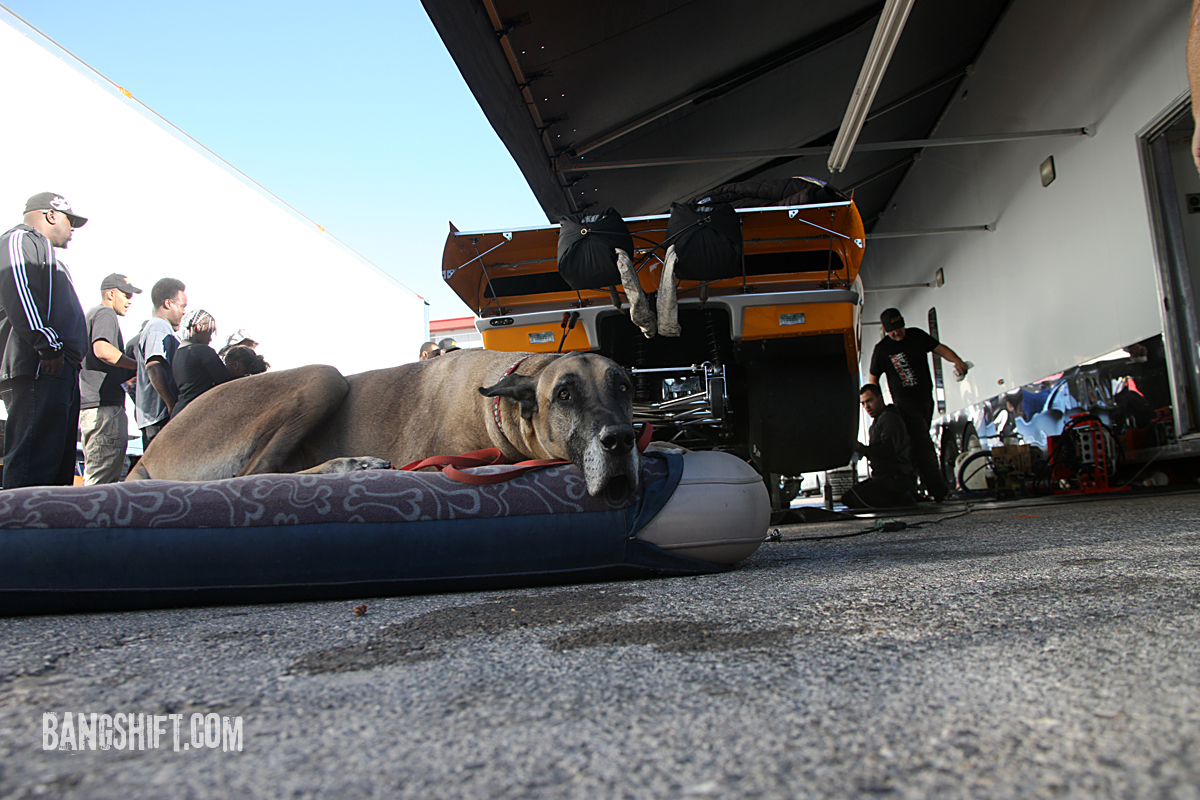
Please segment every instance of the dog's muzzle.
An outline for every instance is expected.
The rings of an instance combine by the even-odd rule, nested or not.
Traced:
[[[627,494],[635,490],[638,484],[640,475],[640,458],[635,446],[636,438],[633,428],[627,423],[605,425],[590,440],[584,454],[582,466],[589,494],[595,496],[605,491]]]
[[[605,427],[600,433],[599,440],[604,450],[615,456],[626,455],[634,446],[636,439],[632,426],[610,426]]]

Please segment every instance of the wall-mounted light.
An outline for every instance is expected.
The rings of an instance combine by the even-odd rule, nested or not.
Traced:
[[[1042,162],[1040,166],[1040,174],[1043,187],[1047,187],[1056,179],[1056,173],[1054,160],[1054,156],[1050,156]]]
[[[914,0],[887,0],[884,7],[853,93],[828,161],[828,168],[831,173],[841,172],[845,168],[887,68],[913,4]]]

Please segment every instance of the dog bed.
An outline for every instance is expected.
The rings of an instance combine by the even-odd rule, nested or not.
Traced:
[[[588,496],[582,474],[571,464],[539,470],[491,486],[469,486],[438,473],[375,470],[336,475],[258,475],[219,481],[190,483],[151,480],[90,487],[37,487],[0,492],[0,615],[14,615],[355,598],[721,572],[752,553],[766,535],[770,506],[762,480],[748,465],[727,453],[645,453],[638,491],[626,498]]]

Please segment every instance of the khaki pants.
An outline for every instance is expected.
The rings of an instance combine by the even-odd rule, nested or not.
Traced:
[[[97,408],[81,410],[80,415],[81,442],[85,461],[84,485],[119,482],[126,477],[127,417],[123,406],[101,406]]]

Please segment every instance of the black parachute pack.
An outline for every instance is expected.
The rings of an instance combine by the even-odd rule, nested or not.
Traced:
[[[623,219],[614,209],[610,208],[599,214],[578,213],[559,217],[560,230],[557,251],[559,272],[568,285],[574,290],[597,289],[619,285],[623,282],[617,264],[616,249],[620,248],[632,257],[634,253],[633,240]]]
[[[818,178],[798,176],[789,178],[756,179],[725,184],[694,198],[693,202],[703,204],[729,203],[735,208],[744,208],[799,205],[845,201],[849,199],[844,193]]]
[[[666,242],[674,246],[677,260],[675,271],[679,278],[687,280],[709,281],[735,277],[741,273],[743,246],[741,222],[731,205],[724,203],[713,205],[672,203],[668,224]]]

